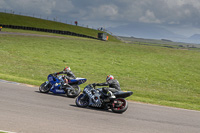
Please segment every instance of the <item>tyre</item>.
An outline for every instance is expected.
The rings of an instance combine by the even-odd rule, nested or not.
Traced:
[[[80,94],[81,90],[79,86],[71,86],[75,89],[73,90],[67,90],[66,95],[67,93],[67,96],[71,98],[75,98],[76,97]]]
[[[128,103],[125,99],[121,98],[117,99],[115,99],[112,104],[111,106],[111,110],[116,113],[122,113],[126,111],[128,107]]]
[[[50,83],[46,84],[48,83],[45,82],[41,84],[39,88],[39,91],[42,93],[48,93],[49,92],[51,87]]]
[[[89,99],[86,95],[82,94],[78,96],[75,101],[77,106],[80,107],[84,108],[88,106],[89,104]]]

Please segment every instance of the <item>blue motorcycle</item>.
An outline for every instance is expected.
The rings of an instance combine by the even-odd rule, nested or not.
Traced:
[[[40,85],[39,90],[42,93],[48,93],[49,91],[55,94],[65,94],[69,97],[73,98],[79,95],[81,91],[80,87],[79,86],[79,85],[84,83],[88,80],[84,78],[78,78],[69,80],[68,82],[69,86],[63,86],[64,81],[62,77],[63,76],[55,76],[51,74],[49,74],[47,78],[48,81],[45,82]]]

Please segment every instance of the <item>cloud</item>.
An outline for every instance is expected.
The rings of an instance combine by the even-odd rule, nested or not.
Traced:
[[[80,24],[90,25],[98,27],[98,26],[105,25],[105,27],[112,26],[112,27],[117,26],[124,25],[137,22],[151,24],[157,24],[164,27],[171,27],[172,30],[174,26],[175,27],[185,27],[183,26],[200,28],[200,1],[198,0],[108,0],[48,0],[1,0],[0,11],[9,10],[15,11],[15,13],[25,13],[30,15],[35,14],[45,16],[62,18],[63,20],[72,21],[78,20]]]
[[[33,13],[37,14],[48,15],[55,15],[61,17],[70,17],[71,19],[79,17],[80,20],[92,19],[93,20],[98,20],[100,19],[106,21],[124,21],[128,23],[133,22],[156,23],[165,23],[172,24],[172,22],[177,23],[195,23],[200,20],[199,14],[200,12],[200,1],[198,0],[166,0],[134,0],[108,0],[110,1],[104,0],[83,0],[85,1],[77,0],[16,0],[18,1],[10,0],[1,0],[0,8],[3,9],[12,10],[18,12],[25,12],[33,14]],[[193,18],[195,15],[196,19]]]
[[[109,20],[116,19],[118,14],[118,7],[114,5],[101,5],[97,7],[90,7],[90,10],[88,10],[88,14],[89,14],[87,18],[90,19],[95,19],[99,20],[100,19],[104,19],[105,21],[105,18]]]
[[[66,13],[70,10],[73,9],[73,6],[70,0],[61,0],[60,2],[55,0],[16,0],[18,1],[10,0],[1,0],[1,4],[0,8],[10,10],[12,10],[16,12],[20,12],[24,13],[35,14],[49,15],[54,14],[54,11],[62,13]]]
[[[161,23],[161,21],[155,17],[154,13],[152,11],[148,10],[147,10],[145,14],[145,16],[140,17],[139,20],[140,22],[149,23]]]

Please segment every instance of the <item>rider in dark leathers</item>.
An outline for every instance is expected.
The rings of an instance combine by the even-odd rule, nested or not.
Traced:
[[[115,78],[111,75],[108,75],[106,79],[106,82],[102,83],[94,83],[91,85],[96,86],[108,86],[110,87],[105,87],[101,88],[103,89],[103,92],[108,93],[108,96],[112,96],[112,93],[119,91],[121,91],[120,85],[118,81],[119,80],[113,79]]]

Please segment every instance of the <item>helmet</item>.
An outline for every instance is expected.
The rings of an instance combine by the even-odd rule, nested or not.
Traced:
[[[65,66],[64,71],[69,70],[71,70],[70,67],[66,67]]]
[[[111,75],[108,75],[106,79],[106,81],[109,81],[110,80],[115,78]]]

